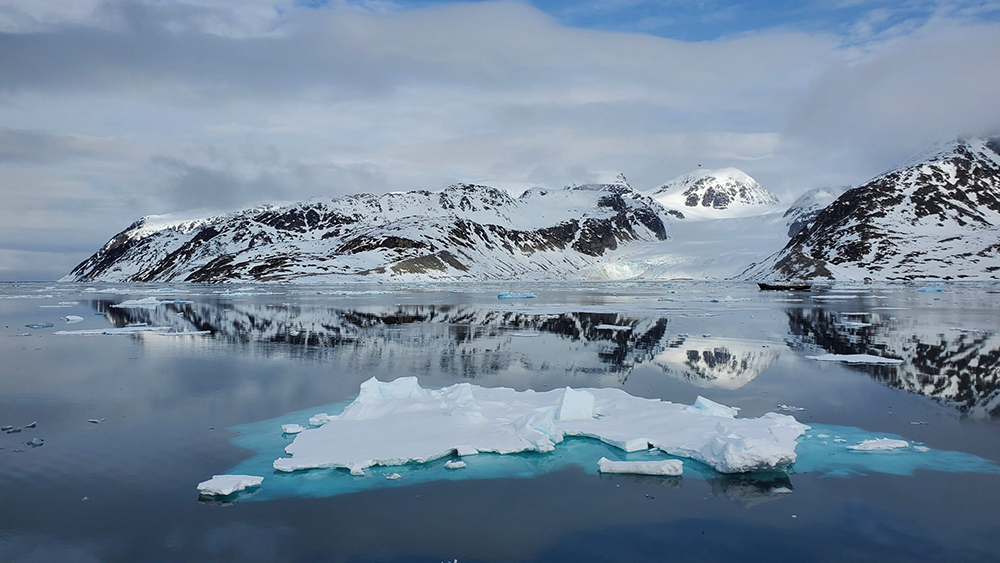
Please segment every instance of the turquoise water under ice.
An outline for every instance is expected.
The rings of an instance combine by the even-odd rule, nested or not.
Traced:
[[[231,469],[228,473],[264,476],[264,481],[259,489],[238,493],[233,500],[264,500],[292,497],[320,498],[386,487],[399,487],[431,481],[507,478],[529,478],[575,466],[582,467],[585,472],[597,475],[597,461],[602,458],[633,461],[663,459],[683,459],[685,478],[719,478],[725,476],[697,461],[667,455],[654,450],[628,453],[595,439],[585,438],[567,438],[550,453],[532,452],[512,455],[482,454],[460,458],[468,465],[460,469],[448,469],[443,466],[452,456],[430,462],[367,468],[365,476],[353,476],[345,469],[320,469],[287,473],[275,471],[271,465],[275,459],[286,456],[284,449],[296,436],[281,433],[281,425],[295,423],[308,428],[308,419],[317,413],[338,414],[350,403],[341,402],[286,414],[280,417],[230,428],[237,436],[232,439],[233,444],[253,451],[254,455]],[[962,452],[932,449],[899,435],[840,425],[811,424],[811,429],[799,438],[797,461],[787,471],[788,475],[814,473],[827,477],[859,477],[869,473],[911,475],[918,470],[1000,474],[1000,468],[990,460]],[[910,447],[884,451],[852,451],[847,448],[863,441],[878,438],[908,440]],[[402,478],[390,480],[385,477],[398,473]]]

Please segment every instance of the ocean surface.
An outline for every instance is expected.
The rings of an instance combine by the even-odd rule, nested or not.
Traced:
[[[95,284],[0,284],[0,425],[22,430],[0,435],[0,561],[242,561],[484,561],[1000,561],[1000,290],[989,284],[814,285],[812,292],[762,292],[753,283],[677,282],[634,283],[375,285],[368,286]],[[463,470],[444,470],[439,462],[373,470],[361,478],[340,469],[276,475],[268,467],[293,437],[281,435],[280,425],[345,407],[372,376],[385,380],[415,375],[424,388],[460,383],[539,390],[616,386],[633,395],[690,404],[699,396],[740,409],[740,417],[781,411],[814,428],[800,439],[798,461],[784,473],[726,476],[687,460],[683,477],[601,476],[596,470],[597,458],[644,459],[652,453],[626,454],[584,438],[566,440],[550,454],[476,455]],[[196,485],[214,475],[238,471],[265,476],[261,487],[222,499],[199,497]],[[906,440],[907,449],[887,452],[850,452],[845,446],[880,437]],[[852,364],[809,359],[824,354],[866,354],[900,361],[892,365]]]

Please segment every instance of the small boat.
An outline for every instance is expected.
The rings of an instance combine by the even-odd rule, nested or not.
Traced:
[[[758,282],[759,289],[762,290],[785,291],[811,291],[811,284],[806,283],[788,282],[776,282],[770,283]]]

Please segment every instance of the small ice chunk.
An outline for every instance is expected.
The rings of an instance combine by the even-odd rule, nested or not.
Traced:
[[[307,429],[306,428],[297,424],[285,424],[281,426],[283,434],[297,434]]]
[[[201,494],[213,496],[227,496],[239,491],[252,487],[258,486],[262,483],[263,477],[246,475],[215,475],[209,480],[198,484],[197,489]]]
[[[63,318],[66,320],[67,324],[73,324],[81,322],[84,320],[83,317],[75,315],[67,315],[67,316]]]
[[[792,406],[794,405],[779,404],[777,409],[784,412],[793,412],[804,411],[805,409],[800,407]]]
[[[593,418],[595,402],[595,396],[591,393],[585,390],[575,390],[569,387],[566,387],[557,416],[557,420],[562,421],[576,420]]]
[[[5,432],[14,428],[14,426],[10,425],[7,425],[0,427],[0,431],[1,431]]]
[[[40,329],[54,327],[53,323],[44,322],[40,323],[33,323],[25,325],[27,328],[34,329]]]
[[[384,477],[388,480],[398,480],[402,479],[402,475],[398,473],[393,473]]]
[[[925,421],[910,421],[909,424],[914,425],[926,425],[929,423]]]
[[[788,494],[794,492],[790,488],[782,486],[782,487],[773,488],[770,492],[776,494]]]
[[[913,449],[916,451],[923,453],[930,451],[930,448],[926,446],[922,445],[913,445]]]
[[[34,448],[40,447],[40,446],[44,445],[44,440],[40,438],[35,437],[30,441],[25,443],[28,445]]]
[[[736,407],[730,407],[712,401],[699,395],[692,406],[686,407],[686,411],[693,413],[701,414],[709,416],[716,416],[730,418],[736,417],[739,409]]]
[[[470,446],[466,446],[462,445],[455,448],[455,452],[458,456],[462,457],[474,455],[477,455],[479,452],[477,448]]]
[[[101,419],[88,419],[88,422],[94,424],[99,424],[107,419],[103,418],[99,418]]]
[[[858,444],[852,446],[848,446],[847,449],[857,451],[885,451],[909,447],[908,441],[886,438],[871,439],[864,440]]]
[[[457,460],[450,460],[445,462],[444,467],[448,469],[457,469],[464,468],[467,466],[466,462]]]
[[[600,473],[617,474],[650,475],[655,476],[678,476],[683,474],[683,462],[679,460],[673,459],[654,461],[613,461],[603,457],[597,462]]]
[[[904,360],[883,357],[866,354],[826,354],[817,356],[806,356],[806,358],[817,361],[842,362],[852,364],[878,364],[895,365],[902,364]]]
[[[19,427],[13,427],[5,431],[8,434],[19,433],[23,430]]]
[[[632,331],[632,326],[622,325],[604,324],[600,324],[595,327],[598,330],[624,331]]]

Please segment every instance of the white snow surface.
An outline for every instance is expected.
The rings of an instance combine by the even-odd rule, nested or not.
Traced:
[[[736,410],[701,397],[691,406],[633,396],[616,388],[562,389],[543,392],[483,387],[462,383],[436,390],[421,388],[416,377],[403,377],[387,383],[373,378],[363,383],[359,395],[340,415],[318,415],[311,418],[309,424],[318,427],[302,431],[284,450],[290,457],[279,458],[273,462],[274,469],[285,472],[317,468],[346,468],[357,476],[370,466],[424,463],[454,454],[462,456],[483,452],[506,454],[531,451],[550,452],[568,436],[593,437],[628,452],[657,448],[670,455],[698,460],[724,473],[769,471],[786,467],[796,460],[796,439],[808,428],[790,416],[770,412],[759,418],[735,418]]]
[[[246,475],[215,475],[209,480],[198,484],[197,489],[201,494],[215,496],[226,496],[251,487],[259,486],[263,482],[263,477]]]
[[[627,474],[661,476],[680,476],[683,472],[683,461],[673,459],[654,461],[613,461],[603,457],[598,462],[598,468],[601,473],[615,474]]]
[[[806,358],[818,361],[841,362],[853,364],[883,364],[894,365],[903,364],[902,360],[871,355],[869,354],[849,354],[845,355],[835,354],[825,354],[817,356],[806,356]]]
[[[689,220],[741,217],[775,212],[779,210],[779,199],[761,186],[756,180],[737,168],[724,168],[716,170],[698,170],[674,179],[646,193],[666,208],[680,211]]]
[[[857,451],[885,451],[899,449],[908,447],[909,443],[904,440],[885,438],[872,439],[864,440],[858,444],[846,447],[847,449]]]

